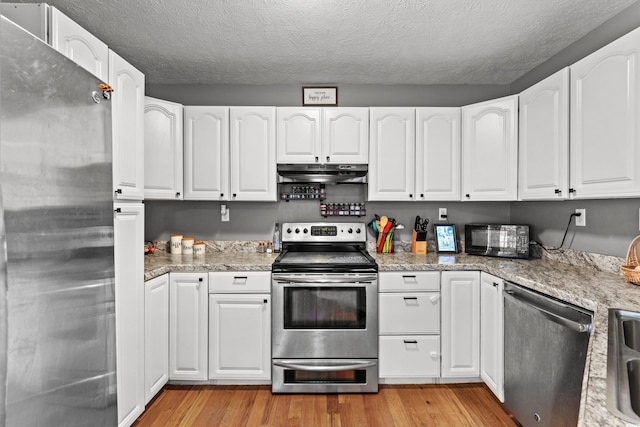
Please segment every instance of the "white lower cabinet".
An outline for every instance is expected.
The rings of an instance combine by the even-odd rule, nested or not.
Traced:
[[[500,401],[504,403],[504,322],[503,318],[504,306],[502,292],[504,288],[504,283],[502,279],[482,271],[480,284],[481,292],[480,298],[481,306],[481,352],[480,376],[486,384]]]
[[[208,273],[170,273],[169,346],[169,379],[184,381],[202,381],[207,380],[207,364],[208,348],[207,344],[208,330],[208,307],[207,303],[208,283]]]
[[[145,379],[145,405],[149,402],[162,388],[168,381],[169,375],[169,275],[165,274],[145,282],[145,297],[144,304],[145,328],[144,343],[145,365],[144,373]]]
[[[117,401],[118,423],[120,427],[130,426],[144,410],[145,401],[144,380],[144,257],[142,249],[144,238],[144,206],[140,203],[115,203],[114,208],[114,236],[115,288],[117,391]]]
[[[444,271],[441,275],[442,313],[442,327],[441,331],[442,337],[442,377],[480,377],[480,271]]]
[[[408,382],[412,383],[430,381],[440,376],[440,272],[379,272],[379,376],[382,382]]]
[[[271,285],[270,272],[211,272],[209,278],[209,379],[233,382],[269,381],[271,377],[271,302],[270,289]]]

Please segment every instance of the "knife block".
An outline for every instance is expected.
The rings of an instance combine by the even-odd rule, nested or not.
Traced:
[[[411,252],[415,254],[421,255],[425,255],[427,252],[427,243],[426,245],[427,232],[419,232],[412,230],[411,248]]]

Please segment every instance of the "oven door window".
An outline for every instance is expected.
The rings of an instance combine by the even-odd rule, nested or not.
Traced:
[[[366,329],[366,291],[364,287],[351,287],[347,286],[333,287],[284,287],[284,329]]]

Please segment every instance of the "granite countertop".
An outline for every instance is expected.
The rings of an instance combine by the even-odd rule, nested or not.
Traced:
[[[626,282],[620,274],[602,271],[595,267],[574,265],[545,258],[525,260],[514,260],[474,256],[463,254],[440,256],[436,254],[416,255],[409,252],[398,252],[390,254],[372,254],[378,263],[380,271],[407,271],[480,270],[585,308],[594,311],[594,322],[585,369],[585,385],[582,394],[579,425],[584,426],[600,425],[625,426],[625,422],[609,412],[606,407],[607,345],[608,337],[608,308],[619,308],[640,312],[640,287]],[[245,251],[229,252],[209,252],[205,256],[171,255],[162,252],[145,256],[145,281],[169,272],[208,271],[270,271],[277,254],[261,254]]]

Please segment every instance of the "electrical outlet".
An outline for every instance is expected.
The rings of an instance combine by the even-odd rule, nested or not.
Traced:
[[[438,213],[439,217],[439,221],[447,221],[447,208],[439,208]]]
[[[578,226],[586,226],[586,209],[575,209],[575,213],[577,213],[581,214],[580,216],[576,216],[575,219],[575,225]]]
[[[229,222],[230,214],[230,212],[226,205],[221,205],[221,222]]]

